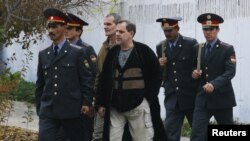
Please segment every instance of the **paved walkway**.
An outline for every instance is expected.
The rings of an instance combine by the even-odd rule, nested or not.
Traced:
[[[26,121],[27,121],[24,117],[26,116],[27,118],[27,114],[24,113],[27,112],[28,112],[28,108],[26,103],[22,102],[14,102],[14,108],[12,112],[10,113],[10,117],[8,119],[7,125],[11,126],[22,127],[20,128],[25,128],[33,130],[38,131],[38,117],[37,117],[35,108],[33,105],[30,109],[30,111],[34,112],[33,113],[31,117],[32,117],[33,121],[27,123]]]
[[[7,125],[12,126],[20,127],[23,128],[27,128],[33,130],[38,131],[38,118],[36,114],[36,112],[34,107],[33,105],[31,109],[29,109],[33,112],[32,119],[33,117],[33,121],[28,123],[28,127],[26,123],[22,123],[26,121],[26,119],[22,117],[27,115],[24,113],[28,111],[27,105],[23,102],[14,102],[14,108],[12,112],[11,113],[10,117],[9,117]],[[182,136],[181,141],[189,141],[189,138],[185,137],[183,137]]]

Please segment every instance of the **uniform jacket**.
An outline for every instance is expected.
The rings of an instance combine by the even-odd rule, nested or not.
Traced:
[[[231,80],[235,75],[236,71],[236,63],[235,52],[233,46],[223,42],[218,39],[207,59],[204,58],[205,48],[205,44],[202,48],[201,55],[202,56],[201,61],[201,68],[203,71],[202,75],[200,79],[200,83],[199,90],[198,94],[196,98],[196,106],[199,107],[206,107],[209,109],[213,109],[230,108],[237,105],[236,104],[234,92],[232,85]],[[208,94],[203,91],[202,86],[207,82],[211,83],[214,87],[214,92]]]
[[[198,82],[198,81],[193,79],[192,76],[192,72],[196,66],[197,58],[195,52],[196,54],[195,45],[198,43],[195,39],[179,35],[176,45],[172,51],[172,53],[170,49],[169,44],[167,40],[162,41],[161,43],[157,45],[156,50],[157,48],[157,54],[159,58],[162,56],[162,42],[165,46],[165,51],[164,51],[168,61],[167,64],[163,70],[164,75],[165,95],[165,107],[168,109],[174,109],[177,103],[180,109],[190,109],[194,108],[195,98],[197,90]]]
[[[94,78],[91,73],[86,67],[84,61],[85,63],[86,58],[82,49],[73,47],[66,41],[57,56],[54,56],[53,50],[52,46],[49,47],[39,52],[39,56],[37,73],[36,90],[35,94],[36,98],[37,110],[40,118],[75,118],[81,116],[80,112],[82,105],[91,105],[92,101],[92,91],[94,80]]]
[[[90,69],[94,76],[96,76],[96,62],[97,56],[93,47],[90,45],[84,42],[80,39],[76,42],[76,45],[83,47],[84,50],[86,54],[88,60],[89,66]]]
[[[161,79],[162,75],[161,75],[159,63],[153,51],[147,46],[143,44],[138,42],[134,42],[134,48],[136,51],[138,55],[141,60],[143,76],[144,76],[145,86],[145,98],[148,100],[151,111],[153,125],[155,134],[154,141],[162,141],[166,139],[165,133],[161,117],[160,116],[160,107],[158,98],[158,94],[161,82]],[[100,88],[97,92],[98,96],[97,103],[98,105],[106,107],[105,121],[104,126],[104,141],[109,141],[109,121],[110,123],[109,116],[109,110],[112,97],[113,85],[114,65],[117,64],[118,58],[117,58],[120,50],[120,46],[116,44],[108,53],[106,59],[103,66],[103,70],[100,77],[100,81],[98,87]]]

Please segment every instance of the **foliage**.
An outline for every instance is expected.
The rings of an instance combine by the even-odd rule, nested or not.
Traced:
[[[11,73],[9,68],[6,68],[0,75],[0,126],[0,140],[3,141],[36,141],[37,139],[37,132],[31,131],[30,130],[7,126],[8,124],[8,119],[10,115],[11,114],[9,113],[13,111],[12,93],[17,91],[16,87],[17,88],[21,91],[25,92],[33,89],[34,91],[34,84],[26,82],[22,79],[21,78],[21,72],[19,72]],[[26,123],[28,129],[28,123],[32,121],[33,119],[32,120],[33,111],[31,110],[31,106],[28,105],[28,110],[23,114],[26,114],[22,117],[25,119],[24,123]]]
[[[19,83],[21,76],[20,72],[12,73],[11,74],[10,69],[5,69],[0,75],[0,123],[5,121],[6,117],[6,112],[7,110],[7,115],[8,117],[8,113],[11,110],[13,105],[12,104],[10,100],[10,96],[9,93],[17,87]]]
[[[0,125],[2,124],[6,124],[8,123],[8,119],[10,115],[10,111],[11,112],[13,108],[13,104],[11,100],[1,99],[0,104]]]
[[[0,126],[0,140],[3,141],[37,141],[37,136],[38,138],[37,132],[30,130],[14,127],[6,126]]]
[[[3,96],[7,94],[11,91],[17,86],[19,82],[21,77],[21,73],[19,72],[11,73],[9,68],[5,69],[0,75],[0,91],[1,97],[5,97]],[[6,98],[9,99],[8,95]]]
[[[186,118],[185,117],[184,122],[182,126],[182,129],[181,136],[190,137],[192,132],[191,128]]]
[[[15,42],[22,43],[22,48],[28,48],[31,43],[36,43],[37,40],[41,40],[42,36],[45,32],[45,28],[46,20],[43,15],[43,11],[48,8],[56,8],[61,10],[65,12],[71,12],[71,10],[75,10],[72,12],[77,12],[77,14],[84,15],[89,15],[93,16],[96,14],[91,12],[94,9],[101,9],[105,5],[112,5],[117,0],[59,0],[0,0],[0,32],[2,32],[0,35],[0,42],[5,43],[5,47]],[[24,35],[20,40],[20,33],[24,33]]]
[[[35,95],[34,97],[35,89],[35,84],[32,82],[28,82],[23,79],[21,79],[19,84],[16,89],[11,92],[12,98],[13,100],[18,101],[25,101],[30,103],[34,103],[35,101]]]

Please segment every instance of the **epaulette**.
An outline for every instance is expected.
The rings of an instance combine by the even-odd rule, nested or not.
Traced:
[[[83,47],[70,43],[70,47],[71,46],[75,48],[80,49]]]
[[[190,40],[188,41],[196,40],[194,38],[183,36],[183,40]]]
[[[220,44],[223,46],[227,47],[231,47],[232,45],[229,44],[221,41]]]
[[[82,42],[82,45],[85,47],[89,47],[92,46],[84,42]]]

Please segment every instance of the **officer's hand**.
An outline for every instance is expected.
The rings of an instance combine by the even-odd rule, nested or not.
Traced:
[[[192,73],[192,78],[194,79],[198,79],[202,74],[202,70],[197,71],[199,70],[194,70]]]
[[[160,66],[164,66],[167,62],[167,57],[163,57],[159,58],[159,60]]]
[[[102,117],[103,118],[105,116],[106,108],[102,107],[99,107],[98,112],[101,118]]]
[[[81,113],[87,115],[89,113],[90,109],[90,107],[88,106],[82,106],[81,111]]]
[[[206,93],[212,93],[214,90],[214,86],[210,83],[208,83],[204,85],[203,88]]]
[[[89,112],[86,113],[87,117],[91,118],[94,117],[95,113],[95,110],[93,106],[89,107]]]

